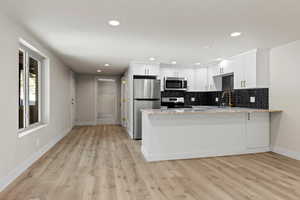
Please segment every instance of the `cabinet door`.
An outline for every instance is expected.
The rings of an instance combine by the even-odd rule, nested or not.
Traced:
[[[208,87],[208,91],[214,91],[218,90],[216,88],[214,76],[218,75],[219,66],[217,65],[213,66],[209,66],[207,69],[207,79]]]
[[[247,120],[246,125],[246,140],[247,148],[254,148],[269,147],[270,145],[270,130],[269,113],[249,113],[246,120]]]
[[[244,88],[255,88],[256,86],[256,51],[255,51],[247,53],[243,56],[244,68],[244,79],[245,83],[244,84]]]
[[[230,60],[232,68],[234,75],[234,89],[243,89],[244,87],[243,83],[244,79],[244,64],[243,57],[241,56],[236,56]]]
[[[146,75],[147,73],[147,69],[145,64],[141,64],[135,63],[137,64],[133,64],[131,65],[132,69],[132,74],[135,75]]]
[[[147,70],[146,68],[147,75],[151,75],[158,76],[160,73],[160,66],[157,64],[153,64],[155,65],[148,65],[146,66]]]
[[[219,64],[221,71],[222,74],[232,73],[233,71],[233,64],[231,60],[225,60],[223,61]]]
[[[207,68],[206,68],[202,67],[204,68],[199,68],[195,69],[194,74],[194,89],[192,90],[199,91],[206,91],[208,87],[207,84],[208,84],[207,81]]]
[[[194,90],[194,69],[190,68],[180,68],[179,67],[178,72],[179,77],[185,78],[187,79],[188,91],[190,91]]]

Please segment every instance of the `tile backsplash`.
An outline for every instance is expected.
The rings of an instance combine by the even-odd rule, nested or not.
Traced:
[[[269,107],[269,89],[267,88],[258,88],[254,89],[244,89],[234,90],[234,102],[235,106],[240,107],[256,108],[263,109],[268,109]],[[251,96],[253,101],[254,99],[255,101],[256,102],[251,102]]]
[[[262,109],[268,109],[269,107],[269,89],[267,88],[256,88],[254,89],[242,89],[234,90],[232,96],[233,94],[232,100],[235,107],[244,107]],[[173,91],[165,91],[161,93],[163,98],[164,97],[185,97],[185,105],[201,105],[214,106],[218,106],[221,99],[222,93],[223,92],[195,92]],[[216,102],[216,98],[218,98],[219,102]]]

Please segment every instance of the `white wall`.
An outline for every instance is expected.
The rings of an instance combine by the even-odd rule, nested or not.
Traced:
[[[102,78],[115,79],[117,83],[117,101],[118,99],[117,106],[117,117],[118,119],[117,124],[121,124],[120,119],[121,118],[120,109],[121,88],[120,87],[121,83],[120,81],[120,77],[116,76],[105,76],[85,75],[77,75],[76,78],[76,114],[77,112],[76,119],[76,124],[79,125],[96,125],[97,123],[97,81],[96,83],[97,78]]]
[[[72,76],[72,72],[66,67],[49,51],[31,35],[5,17],[0,14],[0,53],[1,67],[0,90],[1,91],[0,106],[1,113],[0,118],[0,191],[25,168],[32,163],[32,161],[40,156],[42,151],[49,147],[65,135],[71,129],[70,110],[70,83]],[[21,138],[18,137],[18,58],[19,38],[21,37],[33,45],[46,55],[50,60],[49,70],[50,76],[50,117],[48,126],[47,126]],[[39,145],[36,144],[39,139]]]
[[[284,113],[278,114],[272,114],[271,123],[271,131],[272,137],[271,141],[274,151],[280,153],[285,154],[300,159],[300,110],[299,106],[300,98],[300,88],[299,90],[300,82],[300,40],[292,43],[272,49],[271,51],[270,68],[270,109],[282,109]]]

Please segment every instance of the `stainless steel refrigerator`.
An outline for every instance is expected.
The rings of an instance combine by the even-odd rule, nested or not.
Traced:
[[[160,100],[161,96],[160,91],[160,81],[159,79],[158,81],[156,76],[134,76],[133,79],[133,86],[134,92],[133,90],[134,99],[133,114],[134,112],[133,120],[134,118],[133,137],[135,139],[142,139],[142,122],[141,109],[159,109],[160,107],[161,102]]]

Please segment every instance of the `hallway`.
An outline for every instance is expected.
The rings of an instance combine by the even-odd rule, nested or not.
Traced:
[[[77,127],[46,154],[4,191],[0,195],[0,200],[113,200],[163,200],[167,199],[174,200],[190,199],[195,200],[218,200],[232,199],[241,200],[247,199],[264,200],[282,199],[286,200],[293,199],[299,199],[300,195],[299,189],[300,185],[300,162],[272,153],[199,159],[146,163],[140,152],[140,141],[134,141],[130,139],[121,127],[109,125],[90,127]]]

